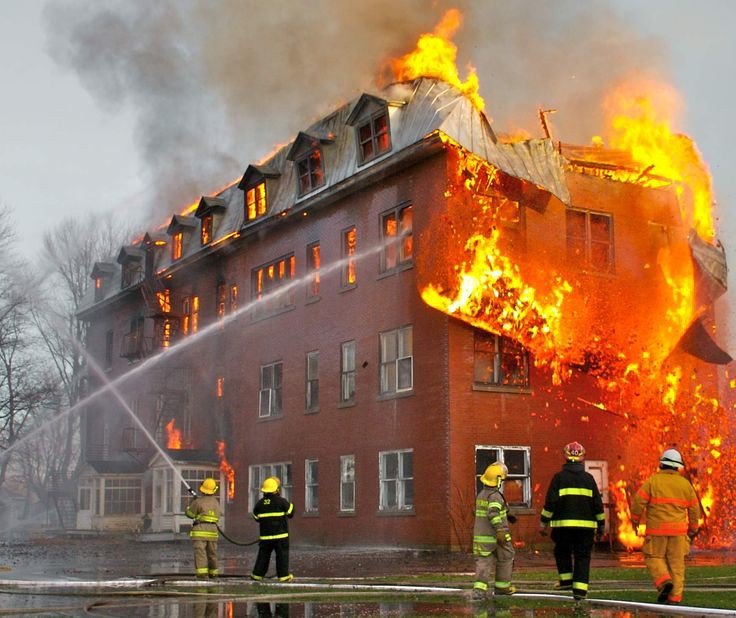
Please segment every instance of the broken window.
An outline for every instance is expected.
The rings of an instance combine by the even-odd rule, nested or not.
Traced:
[[[531,508],[530,447],[526,446],[475,446],[476,472],[476,490],[480,492],[481,486],[479,478],[489,465],[496,462],[503,464],[507,467],[508,473],[503,483],[503,493],[509,505],[527,508]]]
[[[307,288],[307,297],[315,297],[319,295],[320,291],[320,268],[321,264],[320,245],[319,241],[308,245],[307,248],[307,271],[309,276],[309,280]]]
[[[383,511],[413,510],[413,449],[379,452],[379,459],[380,499],[379,509]]]
[[[614,268],[613,219],[612,215],[605,213],[598,213],[585,210],[567,209],[566,215],[567,258],[584,269],[599,273],[612,273]]]
[[[480,330],[474,330],[474,385],[484,387],[506,387],[518,389],[529,389],[529,353],[519,343],[509,338],[497,335]]]
[[[381,257],[381,271],[385,272],[411,262],[413,253],[412,218],[412,205],[395,208],[381,216],[381,234],[384,245]]]
[[[319,351],[307,352],[306,359],[306,410],[312,412],[319,409]]]
[[[255,317],[263,317],[284,308],[291,307],[294,303],[294,290],[291,283],[295,278],[295,259],[293,254],[253,269],[252,274],[252,283],[253,297],[256,301],[254,308]]]
[[[281,484],[281,495],[286,499],[291,501],[292,489],[291,463],[287,462],[280,462],[278,463],[273,463],[249,466],[249,491],[248,510],[252,511],[258,501],[262,497],[261,486],[265,479],[272,476],[278,478]]]
[[[411,391],[413,387],[413,359],[412,355],[413,341],[413,332],[412,325],[380,334],[380,394],[385,395]]]
[[[390,150],[391,146],[389,127],[388,115],[385,109],[376,113],[357,127],[358,143],[359,148],[360,162],[364,163]]]
[[[245,195],[246,205],[246,220],[251,221],[266,214],[266,183],[263,181],[246,191]]]
[[[213,215],[209,214],[205,215],[201,218],[201,226],[200,233],[201,245],[205,245],[209,244],[212,240],[213,228]]]
[[[354,403],[356,390],[356,373],[355,369],[356,363],[356,345],[355,341],[348,341],[341,344],[341,388],[340,403],[345,404]]]
[[[355,455],[346,455],[340,457],[340,512],[355,512]]]
[[[356,285],[356,261],[355,257],[357,249],[357,231],[355,225],[342,231],[342,256],[343,262],[341,276],[341,283],[344,288]]]
[[[259,417],[270,417],[282,414],[282,376],[283,368],[281,362],[261,366],[259,401]]]
[[[320,148],[314,148],[295,161],[297,171],[299,186],[299,195],[303,195],[323,185],[324,183],[324,175],[322,159],[322,153]]]
[[[182,257],[183,253],[183,231],[178,231],[173,234],[172,240],[171,251],[172,251],[171,256],[172,261],[178,260]]]
[[[317,513],[319,510],[319,462],[315,459],[305,459],[305,512],[310,513]]]

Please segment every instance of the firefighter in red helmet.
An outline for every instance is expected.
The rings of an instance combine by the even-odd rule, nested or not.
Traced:
[[[541,516],[544,535],[548,524],[552,529],[551,537],[554,543],[554,553],[559,579],[556,589],[563,590],[572,590],[574,599],[581,600],[587,596],[592,548],[596,531],[601,534],[604,528],[605,516],[601,494],[593,476],[585,470],[583,462],[586,450],[579,442],[572,442],[564,446],[563,451],[566,461],[561,470],[555,474],[549,486]]]
[[[512,595],[517,591],[511,582],[511,577],[515,553],[510,534],[508,518],[508,506],[501,490],[501,484],[507,473],[506,465],[496,462],[488,466],[479,479],[483,486],[476,499],[473,541],[473,552],[475,556],[476,572],[472,595],[473,601],[482,601],[491,598],[495,595]],[[489,591],[489,579],[494,582],[493,589]]]

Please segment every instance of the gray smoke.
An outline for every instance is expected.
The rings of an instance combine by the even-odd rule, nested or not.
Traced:
[[[524,128],[533,136],[542,135],[536,115],[539,107],[559,109],[553,120],[555,138],[570,142],[587,142],[591,135],[601,131],[601,103],[604,91],[615,81],[644,65],[662,72],[663,59],[657,42],[634,37],[621,16],[613,13],[603,1],[465,0],[450,2],[443,0],[157,0],[127,0],[100,2],[93,0],[57,0],[45,8],[49,52],[60,64],[75,71],[87,89],[107,108],[132,110],[137,119],[136,139],[149,175],[151,213],[159,219],[238,177],[249,164],[263,158],[276,144],[288,142],[298,130],[367,89],[375,89],[389,59],[411,52],[420,34],[431,31],[447,9],[455,6],[463,12],[464,22],[454,39],[459,49],[458,66],[463,77],[467,63],[476,66],[488,112],[498,133]]]

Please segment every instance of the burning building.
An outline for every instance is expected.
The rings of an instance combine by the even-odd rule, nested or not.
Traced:
[[[112,516],[133,526],[150,512],[152,531],[180,531],[187,487],[212,474],[220,478],[229,532],[244,537],[256,534],[248,517],[265,476],[279,475],[285,495],[295,503],[294,539],[311,544],[381,544],[457,548],[469,546],[478,473],[496,459],[509,466],[505,492],[517,520],[515,535],[520,542],[533,542],[545,488],[561,462],[561,446],[574,439],[586,444],[589,470],[597,477],[609,508],[610,534],[625,535],[627,489],[654,466],[659,448],[676,443],[691,459],[699,488],[713,513],[719,509],[714,490],[728,488],[717,462],[730,436],[714,392],[719,364],[731,359],[712,341],[713,301],[725,288],[725,259],[707,219],[694,206],[694,190],[618,148],[569,146],[546,138],[508,141],[498,138],[472,92],[438,78],[402,76],[405,80],[360,96],[308,127],[264,161],[248,165],[240,179],[214,195],[205,197],[94,268],[94,285],[79,316],[88,323],[88,350],[102,371],[90,371],[82,428],[87,469],[80,490],[79,526],[104,528]],[[713,544],[733,538],[729,523],[710,531]]]

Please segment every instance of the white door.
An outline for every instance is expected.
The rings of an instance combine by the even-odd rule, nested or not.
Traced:
[[[606,514],[605,533],[608,534],[609,530],[611,510],[609,502],[608,479],[608,466],[607,461],[599,460],[584,460],[585,468],[595,479],[602,497],[604,508]]]

